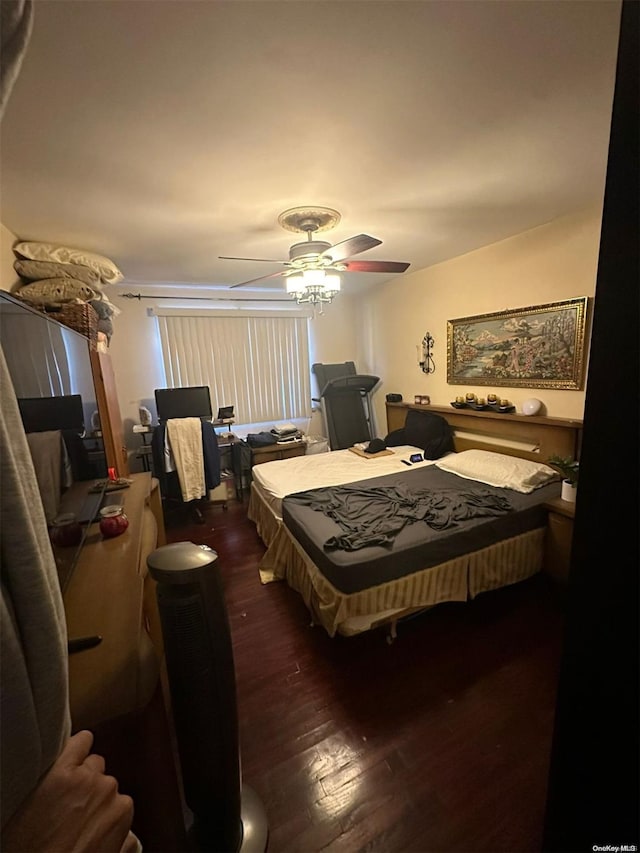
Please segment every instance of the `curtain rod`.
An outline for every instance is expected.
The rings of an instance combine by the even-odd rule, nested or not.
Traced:
[[[278,298],[270,299],[254,298],[230,297],[181,296],[145,295],[130,292],[118,294],[121,298],[134,299],[140,300],[145,299],[171,299],[183,301],[192,300],[216,301],[231,302],[285,302],[290,303],[293,301],[289,298]]]

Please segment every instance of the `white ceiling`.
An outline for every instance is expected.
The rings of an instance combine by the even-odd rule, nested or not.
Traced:
[[[489,244],[601,200],[605,173],[620,10],[618,0],[417,0],[258,1],[240,0],[84,0],[37,0],[31,43],[2,122],[1,219],[20,238],[59,242],[110,256],[130,282],[183,282],[225,286],[279,270],[274,264],[218,260],[218,255],[286,259],[289,246],[300,238],[278,226],[278,213],[293,206],[324,205],[341,211],[341,223],[320,237],[334,243],[363,232],[384,241],[358,258],[409,261],[412,271]],[[389,276],[351,272],[346,287],[356,292]],[[279,277],[264,283],[271,290],[283,287]]]

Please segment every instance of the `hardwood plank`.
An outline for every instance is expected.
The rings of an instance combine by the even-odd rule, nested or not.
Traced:
[[[269,818],[269,853],[294,853],[376,851],[383,853],[470,853],[485,851],[536,851],[540,846],[564,616],[561,597],[547,577],[539,575],[519,585],[482,595],[472,602],[442,605],[400,625],[397,642],[388,647],[382,630],[351,638],[329,638],[321,627],[309,627],[309,616],[299,596],[283,583],[261,585],[256,567],[265,550],[246,516],[246,505],[233,501],[226,513],[217,508],[205,508],[205,525],[179,522],[167,525],[168,542],[187,540],[211,546],[218,554],[234,646],[243,778],[261,797]]]

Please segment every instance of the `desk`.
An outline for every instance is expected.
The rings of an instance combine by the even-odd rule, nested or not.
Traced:
[[[141,435],[142,441],[142,445],[136,453],[136,458],[141,460],[143,468],[143,471],[148,472],[152,471],[152,449],[147,440],[152,435],[153,427],[140,425],[137,424],[133,426],[133,433]]]
[[[233,477],[236,496],[237,500],[242,501],[244,496],[244,491],[245,473],[250,472],[251,462],[251,458],[248,446],[243,440],[236,437],[229,439],[224,439],[218,435],[218,445],[220,450],[221,460],[221,470],[226,468],[231,470]],[[225,466],[225,457],[229,457],[230,466]]]

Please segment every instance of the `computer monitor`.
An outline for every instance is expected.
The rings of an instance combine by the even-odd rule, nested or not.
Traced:
[[[82,398],[80,394],[53,397],[18,398],[18,405],[26,433],[31,433],[58,430],[67,430],[74,431],[80,434],[85,430]]]
[[[234,406],[233,405],[229,406],[225,406],[219,407],[217,417],[218,420],[229,420],[234,418]]]
[[[160,421],[189,417],[212,418],[212,411],[209,386],[192,386],[183,388],[163,389],[155,389],[155,398],[158,417]]]

